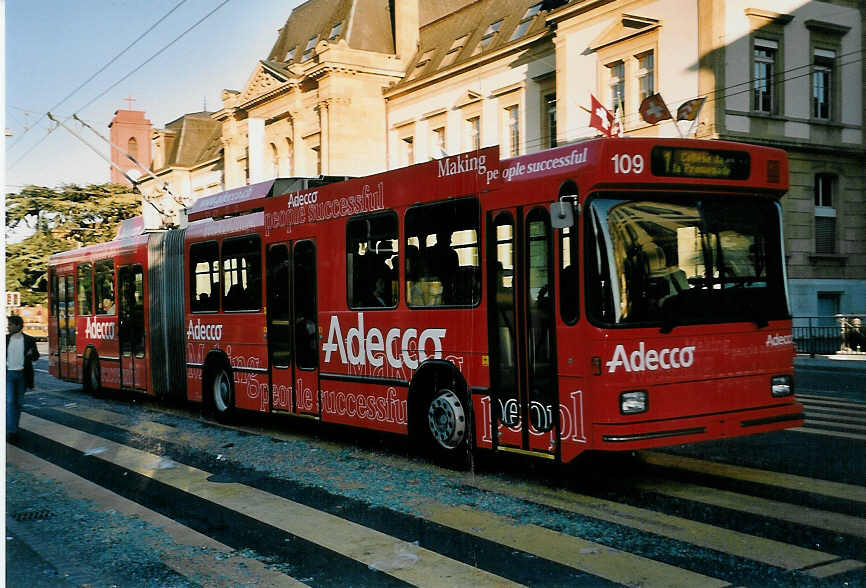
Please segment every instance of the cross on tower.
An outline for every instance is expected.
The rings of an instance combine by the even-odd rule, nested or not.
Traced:
[[[132,103],[136,100],[130,96],[126,97],[128,98],[123,99],[123,100],[128,102],[129,104],[128,110],[132,110]]]

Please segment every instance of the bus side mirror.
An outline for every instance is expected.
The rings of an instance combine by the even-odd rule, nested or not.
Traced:
[[[550,211],[551,224],[553,228],[561,229],[571,227],[575,224],[575,209],[577,208],[577,214],[579,214],[579,204],[576,203],[576,197],[572,196],[562,196],[559,201],[551,204]]]

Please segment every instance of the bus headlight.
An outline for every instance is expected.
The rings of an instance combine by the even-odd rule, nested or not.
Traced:
[[[620,409],[622,414],[626,415],[642,413],[648,411],[648,393],[644,390],[633,391],[623,392],[620,396]]]
[[[793,380],[792,376],[786,375],[776,376],[771,378],[771,393],[773,397],[779,397],[788,396],[793,393]]]

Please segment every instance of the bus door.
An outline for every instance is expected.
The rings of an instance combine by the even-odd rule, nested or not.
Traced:
[[[292,385],[293,377],[291,313],[291,252],[289,243],[278,243],[270,246],[267,253],[267,334],[270,374],[271,409],[275,411],[293,411]]]
[[[125,265],[118,268],[118,319],[119,325],[118,332],[121,368],[121,387],[127,389],[146,390],[147,368],[145,342],[143,269],[141,265]]]
[[[487,236],[489,343],[492,415],[496,446],[553,455],[558,451],[559,405],[557,400],[553,266],[553,241],[548,210],[542,206],[531,206],[489,212]]]
[[[58,276],[58,289],[57,293],[58,299],[58,348],[59,354],[58,363],[60,378],[78,380],[78,363],[76,355],[76,327],[74,307],[74,296],[75,292],[73,274]]]
[[[271,405],[273,410],[286,411],[315,416],[319,415],[319,386],[316,266],[316,249],[314,240],[303,240],[295,242],[273,244],[268,251],[268,337],[271,384]]]

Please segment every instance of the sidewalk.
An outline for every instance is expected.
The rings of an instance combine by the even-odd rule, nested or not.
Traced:
[[[866,353],[852,354],[840,354],[829,355],[816,355],[812,357],[808,354],[796,354],[794,361],[794,367],[836,370],[858,372],[866,374]]]

